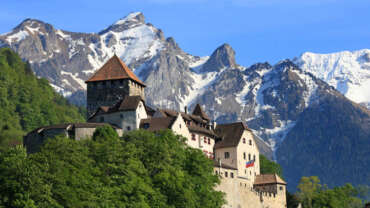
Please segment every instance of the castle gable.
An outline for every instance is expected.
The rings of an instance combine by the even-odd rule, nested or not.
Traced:
[[[198,103],[194,109],[192,114],[195,115],[199,116],[203,119],[209,121],[210,121],[210,118],[208,116],[203,110],[199,104]]]
[[[217,125],[216,130],[216,132],[218,135],[222,140],[216,143],[215,148],[217,149],[219,148],[234,147],[238,146],[239,143],[245,130],[249,130],[248,129],[245,124],[241,122],[236,122],[238,123],[225,124],[221,124]]]
[[[128,67],[124,64],[122,60],[115,55],[110,59],[98,70],[97,70],[95,74],[86,81],[86,83],[91,82],[101,81],[110,80],[126,79],[130,79],[134,81],[143,86],[145,86],[145,85]]]

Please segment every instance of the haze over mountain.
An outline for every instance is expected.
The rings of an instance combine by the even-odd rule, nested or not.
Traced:
[[[370,62],[368,50],[350,53],[345,52],[334,55],[316,55],[308,52],[293,61],[284,60],[274,65],[267,63],[258,63],[249,67],[241,66],[235,61],[235,52],[229,44],[222,44],[210,56],[202,57],[191,55],[183,51],[173,38],[166,38],[161,30],[146,22],[142,12],[132,13],[98,33],[89,34],[72,32],[56,29],[51,25],[38,20],[28,19],[24,21],[10,32],[0,36],[0,47],[10,47],[24,59],[30,62],[37,76],[46,77],[55,89],[76,104],[85,105],[85,86],[84,81],[115,53],[147,84],[146,93],[147,103],[153,106],[181,110],[186,106],[192,106],[199,102],[212,118],[219,122],[228,122],[240,120],[246,121],[249,127],[270,146],[277,159],[282,165],[290,188],[294,188],[301,175],[319,175],[328,185],[338,185],[348,182],[370,184],[368,169],[370,165],[370,138],[370,115],[369,110],[347,99],[341,92],[354,101],[369,103],[368,96],[364,96],[356,89],[366,89],[369,79],[368,74]],[[301,169],[298,164],[306,164],[307,160],[312,161],[320,161],[320,166],[311,165]],[[335,169],[326,167],[340,167],[344,165],[349,169]],[[336,154],[352,155],[348,158],[341,158]],[[361,165],[352,162],[361,158]],[[264,151],[270,157],[272,152]],[[334,172],[339,175],[332,177]],[[352,66],[357,67],[353,72]],[[318,153],[332,153],[324,155]],[[341,178],[341,171],[345,172]]]

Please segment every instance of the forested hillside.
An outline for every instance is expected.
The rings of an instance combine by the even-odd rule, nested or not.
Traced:
[[[106,207],[147,208],[151,207],[170,208],[179,207],[198,208],[220,208],[223,203],[223,193],[213,189],[219,181],[218,176],[213,173],[213,162],[206,157],[200,150],[187,147],[182,137],[176,136],[170,131],[163,131],[156,134],[141,130],[128,132],[121,139],[111,127],[100,127],[95,132],[92,139],[77,141],[65,138],[50,139],[38,153],[27,155],[25,149],[19,146],[8,149],[0,153],[0,207],[18,208],[69,207],[77,208],[90,207]]]
[[[66,122],[84,121],[84,117],[82,111],[72,105],[63,97],[55,92],[46,79],[42,78],[40,79],[35,76],[28,63],[23,62],[19,56],[11,50],[3,47],[0,51],[0,139],[0,148],[10,144],[15,144],[20,143],[24,134],[29,131],[40,126]]]

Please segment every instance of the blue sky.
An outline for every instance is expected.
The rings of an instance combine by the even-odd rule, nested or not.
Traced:
[[[257,62],[267,61],[273,64],[283,59],[295,57],[306,51],[321,53],[327,53],[345,50],[354,50],[366,48],[370,48],[370,0],[364,0],[127,0],[123,1],[103,0],[65,0],[61,1],[43,0],[2,0],[0,10],[0,33],[8,32],[26,18],[35,18],[51,24],[60,29],[78,32],[98,32],[131,12],[140,11],[144,13],[146,21],[163,30],[166,37],[174,37],[184,51],[199,56],[210,55],[220,44],[229,43],[236,52],[237,63],[247,66]]]

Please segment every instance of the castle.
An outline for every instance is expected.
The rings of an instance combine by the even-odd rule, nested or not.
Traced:
[[[207,157],[214,161],[214,173],[220,176],[221,182],[216,189],[226,193],[227,204],[223,207],[243,208],[247,207],[262,208],[281,208],[286,207],[286,182],[275,174],[260,174],[260,168],[259,151],[252,132],[244,123],[240,122],[225,124],[217,124],[210,119],[198,103],[190,114],[186,106],[183,113],[168,109],[154,109],[146,105],[144,90],[146,86],[122,61],[119,57],[115,55],[107,62],[90,78],[86,81],[87,87],[87,111],[88,123],[65,124],[43,127],[34,130],[24,137],[24,144],[29,152],[35,152],[46,138],[61,134],[77,140],[91,136],[96,128],[102,125],[109,124],[121,135],[125,132],[137,129],[144,129],[153,132],[164,129],[171,129],[174,133],[185,137],[188,146],[202,150]]]

